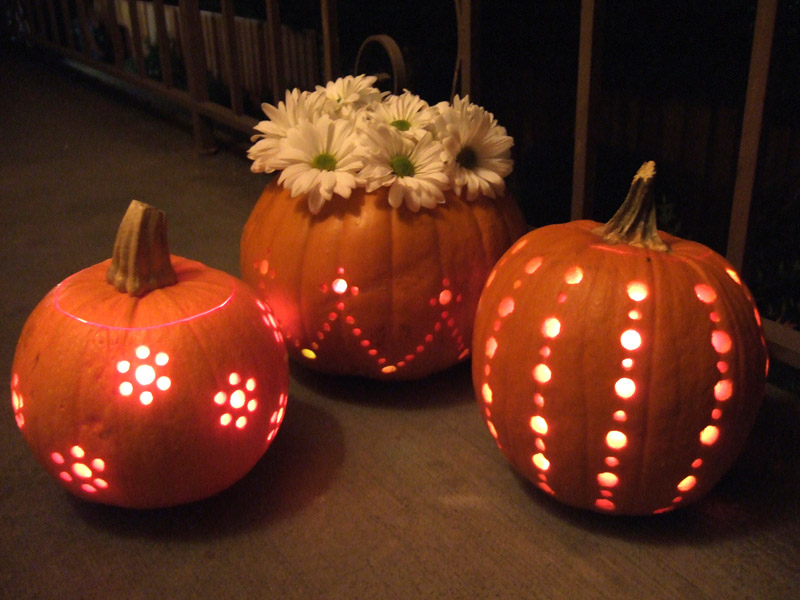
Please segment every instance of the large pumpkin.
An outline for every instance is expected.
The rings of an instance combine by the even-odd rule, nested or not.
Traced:
[[[457,363],[469,355],[474,317],[480,292],[490,269],[510,244],[525,232],[524,220],[514,200],[506,195],[494,200],[482,197],[468,203],[452,192],[445,192],[446,202],[433,209],[413,212],[404,206],[392,209],[387,200],[387,187],[368,194],[363,187],[354,189],[350,197],[326,203],[318,215],[309,212],[305,196],[294,197],[274,179],[265,189],[246,224],[241,241],[241,265],[243,277],[274,310],[286,337],[291,358],[323,372],[382,378],[408,379],[421,377]]]
[[[50,291],[34,310],[24,326],[13,363],[11,387],[13,407],[19,429],[39,462],[71,493],[91,501],[136,508],[168,506],[203,498],[223,490],[247,473],[267,449],[282,420],[287,397],[288,369],[283,339],[267,306],[240,280],[191,260],[168,254],[164,214],[134,200],[121,224],[112,259],[76,273]]]
[[[502,257],[482,293],[475,324],[473,379],[478,402],[490,432],[511,464],[546,493],[567,504],[609,513],[628,514],[656,513],[687,505],[706,494],[737,458],[754,422],[763,395],[767,358],[759,317],[750,294],[730,264],[706,246],[656,231],[652,198],[654,163],[646,163],[635,177],[627,200],[606,226],[587,220],[538,228],[521,239]]]

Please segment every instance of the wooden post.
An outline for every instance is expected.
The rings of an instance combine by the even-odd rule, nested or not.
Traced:
[[[104,19],[112,45],[113,57],[114,63],[118,68],[122,68],[124,63],[124,46],[116,15],[116,5],[115,0],[105,0]]]
[[[726,257],[737,270],[741,270],[743,264],[749,220],[749,215],[756,174],[765,100],[778,0],[758,0],[744,111],[730,221]]]
[[[321,0],[322,39],[323,47],[323,74],[326,81],[331,81],[338,77],[340,73],[340,61],[337,4],[335,0]]]
[[[179,5],[184,34],[184,57],[186,66],[189,91],[194,103],[204,103],[209,101],[209,94],[207,78],[207,68],[201,27],[201,23],[198,0],[181,0]],[[200,112],[197,108],[192,107],[192,117],[196,148],[202,154],[213,153],[216,149],[216,144],[213,134],[213,126],[211,120]]]
[[[76,48],[75,35],[72,26],[72,18],[69,6],[69,0],[62,0],[60,1],[62,17],[66,31],[67,44],[70,50],[75,50]]]
[[[596,122],[597,100],[600,82],[599,81],[603,0],[583,0],[581,6],[575,128],[571,215],[571,220],[590,218],[592,210],[596,160],[597,126]]]

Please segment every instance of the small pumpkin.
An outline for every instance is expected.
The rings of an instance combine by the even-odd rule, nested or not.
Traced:
[[[652,514],[685,506],[703,497],[732,465],[746,441],[762,400],[768,360],[759,315],[748,290],[728,261],[707,247],[656,230],[653,199],[654,163],[647,163],[637,172],[625,203],[606,225],[584,220],[538,228],[523,237],[501,258],[483,290],[477,312],[473,350],[473,381],[480,409],[493,438],[513,467],[548,494],[569,505],[614,514]]]
[[[283,338],[268,307],[242,282],[225,273],[168,253],[165,213],[134,200],[127,211],[118,232],[112,258],[74,274],[50,291],[32,312],[21,333],[12,367],[11,394],[17,425],[36,458],[68,491],[87,500],[126,507],[145,508],[169,506],[208,497],[226,488],[246,474],[265,452],[283,420],[288,388],[288,367]]]
[[[506,195],[493,199],[482,197],[468,202],[451,191],[444,192],[446,201],[432,210],[413,212],[406,207],[393,208],[388,201],[388,187],[369,193],[362,186],[353,190],[349,198],[336,197],[335,202],[327,202],[316,215],[308,211],[305,195],[295,197],[274,178],[262,193],[245,226],[241,243],[241,275],[273,309],[285,334],[291,358],[322,372],[363,376],[380,379],[415,379],[452,366],[469,355],[474,315],[481,290],[491,267],[512,242],[524,233],[524,220],[513,198]]]

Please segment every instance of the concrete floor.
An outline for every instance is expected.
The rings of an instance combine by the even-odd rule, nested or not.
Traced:
[[[618,519],[563,508],[514,475],[489,436],[476,407],[466,364],[416,383],[390,385],[321,376],[293,367],[288,416],[272,447],[249,475],[228,491],[206,501],[168,510],[129,511],[80,502],[63,492],[36,463],[16,428],[8,403],[0,420],[0,598],[128,599],[149,598],[651,598],[800,598],[800,421],[794,407],[768,397],[748,451],[704,502],[655,519]],[[0,187],[3,279],[0,372],[9,373],[17,337],[28,314],[49,289],[73,272],[109,257],[118,222],[132,197],[162,207],[168,213],[172,251],[237,275],[239,234],[265,180],[251,173],[240,143],[209,157],[195,154],[191,132],[182,116],[97,83],[58,64],[4,50],[0,59]]]

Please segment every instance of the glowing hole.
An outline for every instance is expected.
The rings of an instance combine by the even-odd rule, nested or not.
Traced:
[[[493,400],[493,396],[491,388],[488,383],[484,383],[481,388],[481,393],[484,400],[487,404],[491,404]]]
[[[62,480],[67,481],[69,482],[73,480],[72,476],[67,472],[66,471],[62,471],[59,475]]]
[[[545,383],[551,380],[552,375],[551,371],[547,365],[540,363],[534,367],[533,372],[533,377],[537,382],[541,383]]]
[[[52,452],[51,457],[52,461],[57,464],[64,464],[65,460],[63,456],[58,452]]]
[[[692,489],[696,484],[696,477],[690,475],[685,478],[677,485],[677,489],[682,492],[686,492]]]
[[[169,356],[164,352],[160,352],[158,353],[157,353],[154,360],[155,360],[156,365],[161,366],[163,366],[167,364],[169,360]]]
[[[509,314],[514,311],[515,305],[514,300],[510,297],[505,297],[500,303],[498,307],[498,313],[500,317],[505,317]]]
[[[572,266],[565,274],[564,279],[566,283],[572,285],[577,284],[581,282],[584,274],[582,269],[578,266]]]
[[[241,429],[245,427],[247,422],[247,418],[245,416],[241,416],[236,419],[235,426],[239,429]]]
[[[540,407],[543,407],[545,403],[543,395],[539,393],[535,393],[533,399],[535,404]]]
[[[620,398],[627,399],[633,396],[635,392],[636,388],[634,381],[628,378],[621,378],[616,381],[615,386],[615,392]]]
[[[630,358],[626,358],[621,361],[621,364],[623,368],[623,369],[628,370],[632,369],[634,364],[634,361]]]
[[[301,351],[301,355],[306,358],[312,360],[316,359],[316,353],[312,350],[308,348],[303,348]]]
[[[119,389],[120,394],[124,396],[128,396],[132,394],[133,390],[133,385],[129,382],[125,381],[120,384]]]
[[[521,250],[528,242],[528,240],[524,238],[520,240],[512,247],[511,251],[511,254],[515,254]]]
[[[605,498],[595,500],[595,506],[600,509],[609,511],[613,511],[615,508],[615,504],[611,501]]]
[[[597,480],[599,485],[605,487],[613,487],[617,485],[619,481],[618,476],[613,473],[609,472],[602,472],[597,475]]]
[[[536,448],[540,450],[542,452],[544,452],[546,448],[545,447],[544,441],[540,438],[536,438],[535,443]]]
[[[718,313],[714,311],[712,311],[709,315],[710,320],[715,323],[717,323],[720,321],[720,317]]]
[[[629,311],[628,315],[631,320],[639,320],[642,318],[642,314],[639,310],[633,309]]]
[[[221,425],[226,426],[230,424],[232,420],[232,415],[229,413],[225,413],[220,417],[220,421]]]
[[[698,458],[699,459],[695,459],[692,463],[692,467],[696,469],[700,467],[703,463],[702,459]]]
[[[92,460],[91,465],[94,469],[101,472],[105,470],[105,464],[103,460],[99,458],[96,458]]]
[[[70,449],[70,453],[74,458],[78,458],[79,459],[84,457],[85,455],[85,451],[79,446],[75,445]]]
[[[613,415],[613,419],[618,422],[623,422],[627,421],[627,414],[626,412],[622,410],[617,410],[619,411],[615,411]]]
[[[539,354],[544,358],[548,358],[551,354],[551,348],[548,346],[544,346],[540,349]]]
[[[214,402],[218,405],[224,405],[227,401],[227,395],[224,391],[220,391],[215,394],[214,398]]]
[[[714,388],[714,393],[715,399],[722,402],[727,400],[731,397],[733,389],[733,384],[731,380],[727,379],[724,379],[717,382]]]
[[[93,484],[98,488],[103,489],[107,489],[108,487],[108,483],[104,480],[100,478],[96,478],[93,480]]]
[[[85,483],[81,485],[81,489],[88,493],[96,493],[97,489],[93,486],[91,484]]]
[[[541,435],[547,434],[548,430],[548,425],[545,419],[540,416],[535,416],[531,418],[530,423],[531,428],[537,433]]]
[[[146,359],[150,354],[150,350],[147,346],[141,345],[143,346],[138,346],[135,350],[135,354],[137,358],[142,359]]]
[[[171,379],[166,376],[160,376],[156,381],[156,385],[160,390],[164,391],[168,390],[171,386]]]
[[[92,470],[86,465],[82,463],[76,463],[72,465],[72,470],[75,475],[83,479],[91,478],[92,474]]]
[[[554,317],[550,317],[545,320],[542,327],[542,334],[546,337],[551,338],[555,338],[560,332],[561,323],[558,319]]]
[[[336,278],[332,283],[332,288],[335,293],[340,295],[346,292],[348,285],[347,281],[341,278]]]
[[[139,400],[141,404],[146,406],[152,403],[154,398],[152,393],[148,391],[144,391],[139,395]]]
[[[542,257],[535,257],[526,263],[524,267],[525,273],[529,275],[534,273],[541,265],[543,260]]]
[[[247,409],[249,412],[253,412],[256,410],[257,406],[257,402],[255,399],[251,399],[248,403],[247,405]]]
[[[486,423],[492,437],[496,439],[498,438],[498,434],[497,431],[492,422],[487,420]]]
[[[728,363],[724,361],[719,361],[717,364],[717,368],[720,373],[725,373],[728,371],[729,367]]]
[[[445,305],[449,304],[452,299],[452,295],[451,291],[447,290],[443,290],[439,295],[439,302],[441,305]]]
[[[232,372],[229,376],[228,380],[231,386],[232,385],[237,385],[241,382],[241,378],[239,374],[235,372]]]
[[[610,448],[615,449],[620,449],[624,448],[627,444],[627,436],[623,433],[619,431],[613,430],[609,431],[606,437],[606,443]]]
[[[256,387],[256,380],[253,378],[249,378],[246,383],[245,386],[248,391],[254,391]]]
[[[695,293],[698,299],[703,302],[709,304],[713,303],[717,299],[717,295],[715,291],[711,286],[704,284],[699,284],[694,287]]]
[[[721,410],[717,408],[714,408],[711,413],[711,417],[713,420],[717,420],[721,418],[722,414]]]
[[[393,365],[386,365],[388,366],[384,366],[381,370],[381,372],[388,374],[388,373],[392,373],[397,371],[397,367]]]
[[[718,353],[723,354],[729,352],[732,346],[732,341],[729,335],[725,331],[719,330],[712,331],[711,341],[714,348]]]
[[[119,361],[117,364],[117,371],[120,373],[127,373],[129,370],[131,365],[129,361]]]
[[[610,467],[615,467],[619,465],[619,461],[616,457],[610,456],[609,456],[604,459],[605,464]]]
[[[731,278],[733,280],[738,284],[742,284],[739,275],[731,268],[726,268],[726,272]]]
[[[700,434],[700,440],[702,444],[707,445],[713,445],[717,440],[719,436],[719,429],[713,425],[709,425],[703,429]]]
[[[635,350],[641,346],[642,340],[641,336],[636,330],[630,329],[622,333],[620,340],[622,347],[628,350]]]
[[[154,381],[156,377],[155,370],[149,365],[141,365],[135,369],[135,377],[137,381],[140,385],[148,385]]]
[[[633,281],[628,283],[626,289],[628,297],[636,302],[644,300],[648,295],[649,291],[648,287],[644,282]]]
[[[532,456],[532,461],[535,466],[541,470],[545,471],[549,469],[550,463],[548,459],[541,453],[538,453]]]
[[[243,407],[245,403],[246,399],[243,391],[239,389],[235,391],[231,394],[230,401],[230,405],[235,409],[239,409]]]
[[[269,263],[267,259],[262,259],[259,264],[258,269],[261,274],[261,275],[265,275],[268,273],[269,267]]]

